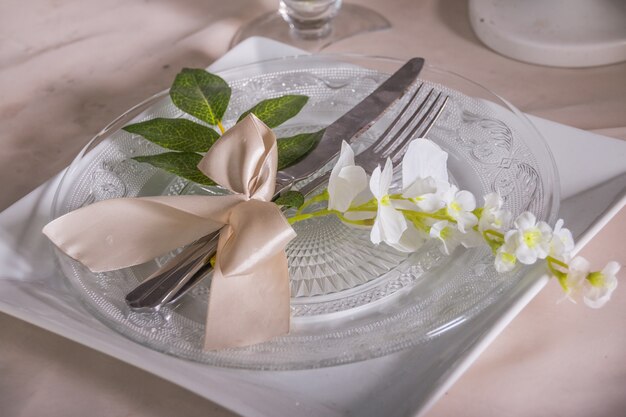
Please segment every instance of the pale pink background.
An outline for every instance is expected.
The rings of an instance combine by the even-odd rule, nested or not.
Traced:
[[[226,51],[230,39],[240,24],[276,6],[274,0],[154,0],[150,1],[96,0],[1,0],[0,5],[0,201],[0,211],[66,166],[83,145],[113,118],[141,100],[167,87],[181,67],[206,67]],[[496,340],[428,414],[432,416],[617,416],[626,414],[626,331],[626,285],[623,278],[611,304],[598,311],[565,302],[557,304],[562,295],[555,281],[549,284]],[[332,45],[327,51],[403,57],[424,56],[433,64],[457,71],[499,93],[528,113],[617,138],[626,139],[626,64],[574,70],[533,66],[499,56],[482,45],[470,30],[465,0],[354,1],[384,13],[394,26],[392,30],[358,36]],[[228,411],[163,380],[111,358],[0,313],[0,416],[25,416],[234,416]],[[584,252],[599,268],[610,258],[626,264],[624,244],[626,216],[625,210]]]

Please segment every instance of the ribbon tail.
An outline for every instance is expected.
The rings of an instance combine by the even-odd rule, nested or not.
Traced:
[[[43,232],[60,249],[74,259],[78,260],[94,272],[101,272],[123,268],[144,263],[171,250],[189,243],[222,227],[226,221],[230,208],[241,202],[242,197],[237,195],[215,197],[195,196],[128,198],[106,200],[81,208],[56,219],[45,226]]]
[[[288,242],[295,237],[295,233],[282,214],[277,206],[272,203],[252,199],[241,203],[231,210],[228,224],[221,230],[215,268],[209,296],[205,343],[205,349],[216,349],[245,346],[266,341],[274,337],[288,333],[290,314],[290,291],[288,265],[284,249]]]
[[[205,349],[212,350],[233,347],[240,347],[263,342],[275,337],[288,333],[290,316],[290,291],[287,259],[283,249],[263,263],[258,265],[254,272],[234,277],[225,277],[218,266],[214,272],[210,291],[205,340]]]

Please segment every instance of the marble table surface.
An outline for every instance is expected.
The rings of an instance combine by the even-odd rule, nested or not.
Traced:
[[[66,166],[90,138],[116,116],[143,99],[167,87],[181,67],[205,67],[226,52],[231,37],[241,24],[277,6],[273,0],[147,0],[143,1],[49,0],[3,0],[0,4],[0,176],[3,180],[0,202],[1,211]],[[619,287],[611,304],[599,311],[568,303],[555,303],[562,297],[557,282],[552,282],[541,292],[430,411],[427,416],[619,415],[625,408],[626,365],[623,360],[626,343],[624,328],[626,297]],[[586,69],[559,69],[526,64],[500,56],[480,43],[468,24],[466,2],[459,0],[393,1],[363,0],[355,2],[382,12],[394,26],[389,30],[357,36],[329,46],[326,52],[349,52],[400,57],[423,56],[431,63],[457,71],[507,98],[524,112],[626,141],[626,63]],[[6,315],[0,314],[0,414],[7,417],[22,416],[235,416],[231,412],[166,381],[131,366]],[[585,254],[600,265],[610,258],[624,258],[624,248],[605,245],[607,241],[617,241],[626,228],[625,216],[585,248]]]

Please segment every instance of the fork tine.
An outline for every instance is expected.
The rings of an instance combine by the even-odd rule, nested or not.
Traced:
[[[418,123],[417,123],[412,131],[403,139],[403,143],[394,149],[391,155],[384,155],[390,157],[395,164],[404,154],[404,149],[408,144],[412,138],[416,137],[417,132],[420,128],[424,128],[419,135],[419,137],[423,137],[428,133],[443,111],[448,101],[449,96],[444,96],[437,108],[435,106],[441,97],[442,93],[440,92]],[[428,121],[424,127],[424,123],[428,120]],[[433,115],[429,120],[427,118]]]
[[[418,108],[411,113],[390,142],[386,142],[387,137],[395,126],[415,102],[422,83],[403,107],[400,115],[396,116],[393,121],[372,145],[355,156],[355,163],[365,169],[366,172],[370,172],[385,161],[389,155],[395,165],[403,155],[406,147],[415,133],[421,130],[421,136],[426,135],[443,111],[449,97],[445,96],[442,101],[442,92],[436,93],[434,87],[429,91],[424,99],[418,104]],[[301,188],[301,192],[306,195],[317,189],[321,185],[328,181],[330,174],[330,170],[323,175],[315,178]],[[429,99],[435,94],[437,94],[434,100]],[[408,128],[412,131],[403,135]],[[418,121],[414,123],[418,117]]]
[[[430,121],[422,133],[420,133],[420,137],[425,137],[429,132],[443,111],[449,99],[449,96],[445,96],[443,102]]]
[[[423,109],[430,99],[434,92],[434,88],[432,88],[424,99],[420,103],[415,111],[411,115],[407,121],[399,128],[396,134],[393,139],[381,145],[374,151],[382,153],[383,156],[389,154],[401,144],[398,140],[404,133],[412,124],[422,111]]]
[[[418,130],[424,123],[430,115],[437,102],[442,95],[442,92],[439,92],[439,93],[435,99],[427,110],[422,117],[409,134],[408,137],[413,137]]]
[[[379,137],[374,145],[374,149],[378,149],[386,143],[386,138],[396,126],[399,122],[402,117],[407,113],[408,109],[412,104],[415,99],[418,95],[420,91],[424,84],[422,82],[418,87],[412,94],[407,102],[398,114],[385,130]],[[394,138],[389,142],[393,142]]]
[[[423,114],[419,120],[414,126],[413,129],[400,140],[398,140],[396,146],[392,149],[385,152],[384,156],[387,156],[396,150],[403,150],[406,145],[416,136],[416,132],[421,128],[428,119],[436,105],[439,99],[442,95],[442,92],[440,92],[435,98],[430,105]]]

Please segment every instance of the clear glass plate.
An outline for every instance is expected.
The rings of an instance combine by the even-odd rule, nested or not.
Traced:
[[[349,227],[330,216],[296,224],[297,237],[287,248],[292,290],[292,321],[290,334],[255,346],[206,352],[202,349],[210,279],[206,279],[178,303],[150,313],[133,311],[123,301],[126,294],[176,253],[169,253],[147,264],[108,273],[94,273],[57,251],[60,268],[91,312],[114,330],[150,348],[183,358],[219,366],[253,369],[302,369],[330,366],[378,357],[424,343],[472,318],[497,300],[500,294],[520,279],[523,269],[498,275],[493,267],[493,257],[487,248],[457,250],[452,256],[443,256],[435,244],[428,244],[416,253],[407,256],[385,246],[371,245],[368,232]],[[527,119],[506,101],[471,81],[447,71],[427,66],[420,75],[421,81],[450,95],[449,105],[428,137],[449,153],[449,170],[454,182],[478,196],[498,190],[514,215],[528,209],[547,222],[554,222],[559,202],[556,168],[545,142]],[[302,113],[276,130],[279,137],[322,128],[349,110],[403,63],[393,59],[337,55],[333,56],[301,56],[261,62],[220,72],[234,89],[225,120],[231,126],[238,115],[262,99],[291,93],[304,94],[311,98]],[[129,158],[164,151],[138,136],[119,130],[126,124],[156,117],[183,117],[164,92],[145,101],[118,118],[93,139],[70,166],[53,202],[53,218],[88,204],[110,198],[153,195],[208,194],[220,193],[220,189],[201,187]],[[400,107],[401,102],[361,139],[358,151],[381,132]]]

